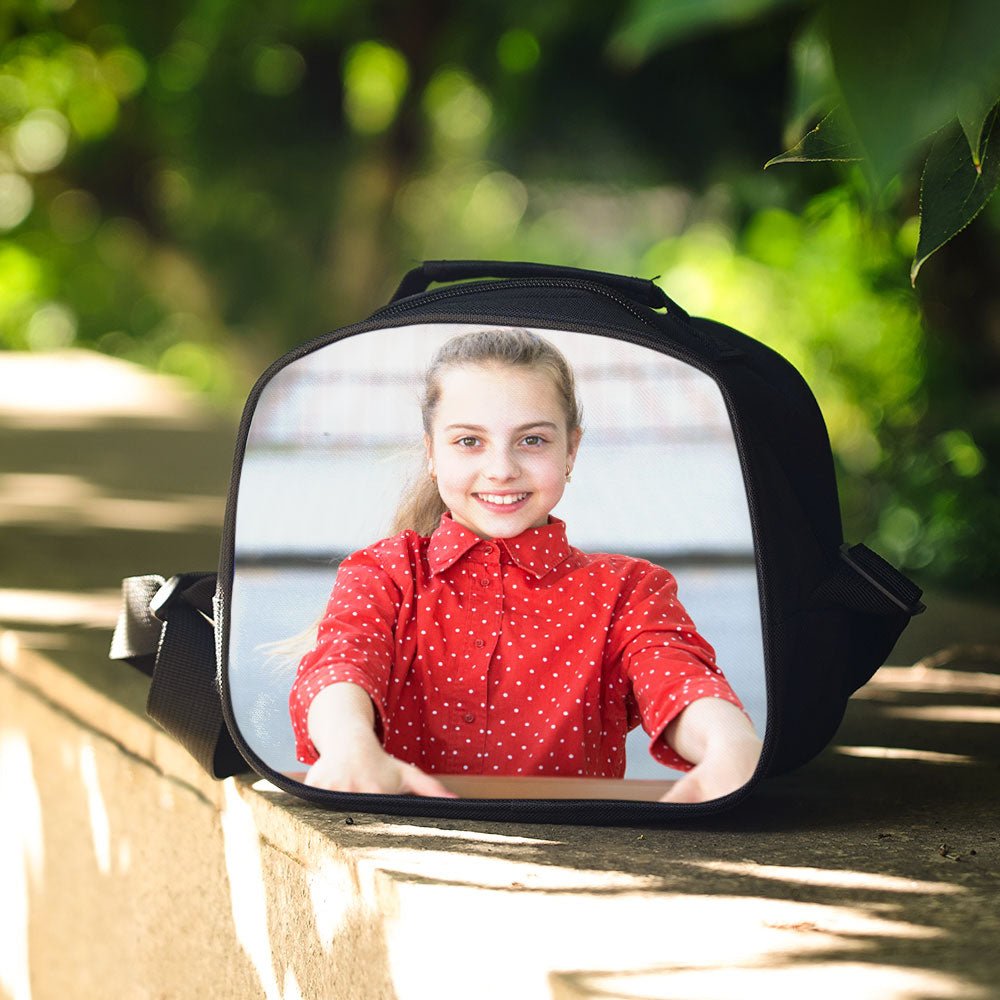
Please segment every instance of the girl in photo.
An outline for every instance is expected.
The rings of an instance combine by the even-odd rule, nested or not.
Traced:
[[[401,503],[391,536],[352,554],[341,563],[314,647],[300,662],[289,700],[298,758],[309,767],[306,784],[341,791],[451,796],[434,774],[623,777],[626,734],[640,723],[650,737],[650,754],[665,765],[687,771],[663,801],[704,801],[735,791],[751,777],[762,747],[739,701],[680,602],[673,574],[650,562],[621,554],[587,554],[569,545],[565,523],[551,513],[568,486],[583,432],[572,370],[563,355],[545,339],[528,331],[491,329],[453,337],[440,349],[427,372],[422,407],[427,474]]]

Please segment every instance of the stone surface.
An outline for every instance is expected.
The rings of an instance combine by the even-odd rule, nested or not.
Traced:
[[[794,996],[911,999],[1000,996],[1000,806],[1000,618],[994,610],[934,595],[875,680],[856,696],[831,747],[805,768],[764,784],[742,808],[715,819],[663,828],[599,828],[453,821],[331,813],[246,779],[214,783],[142,714],[145,680],[105,659],[115,580],[129,573],[213,565],[220,531],[212,511],[228,481],[234,427],[155,383],[167,396],[155,413],[26,415],[0,408],[0,621],[9,629],[0,639],[0,997],[52,997],[515,997],[531,998]],[[167,501],[155,526],[142,519],[140,501]]]

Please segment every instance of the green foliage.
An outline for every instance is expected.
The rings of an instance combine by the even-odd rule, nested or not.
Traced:
[[[987,94],[991,80],[945,61],[943,131],[927,162],[921,231],[908,177],[925,152],[920,135],[878,217],[859,208],[866,159],[840,167],[761,171],[760,165],[784,140],[801,146],[774,161],[867,158],[869,120],[853,104],[872,82],[848,86],[846,76],[875,71],[841,55],[850,33],[803,0],[635,1],[623,15],[607,4],[531,3],[454,7],[289,0],[260,0],[251,16],[234,0],[201,0],[167,8],[107,0],[11,1],[0,11],[0,346],[34,351],[84,345],[181,376],[223,401],[239,406],[251,380],[280,350],[362,316],[385,300],[404,270],[423,258],[470,257],[538,260],[653,275],[688,308],[727,321],[775,346],[805,373],[827,416],[840,473],[848,532],[928,578],[996,587],[996,534],[978,538],[974,525],[998,523],[1000,433],[986,324],[955,313],[975,292],[955,292],[928,267],[920,288],[941,290],[927,321],[907,281],[907,256],[923,259],[986,204],[996,179],[995,120],[982,118],[982,104],[947,80],[970,79]],[[946,49],[987,65],[995,41],[958,34]],[[951,272],[991,289],[989,253],[977,253]],[[1000,225],[994,204],[955,246],[967,245],[978,227]],[[907,95],[897,87],[879,96],[883,115]],[[850,0],[837,17],[881,18]],[[931,118],[904,114],[899,130],[927,128]],[[886,164],[903,130],[877,154]]]
[[[927,159],[931,137],[940,136],[923,171],[920,204],[926,230],[910,271],[914,282],[924,261],[974,219],[994,193],[1000,178],[984,159],[990,139],[991,110],[1000,98],[1000,37],[995,0],[880,0],[827,0],[819,5],[819,16],[807,23],[792,47],[794,91],[790,108],[791,149],[768,160],[765,166],[796,162],[861,162],[865,168],[873,206],[898,196],[907,186],[894,183]],[[639,63],[659,48],[676,44],[693,33],[775,13],[790,0],[709,0],[705,2],[660,3],[655,0],[634,0],[611,43],[613,54],[626,64]],[[964,150],[950,138],[958,126],[966,138]],[[817,115],[823,120],[810,128]]]
[[[977,149],[982,122],[1000,94],[1000,33],[996,29],[996,4],[991,0],[958,0],[949,4],[933,0],[832,0],[825,8],[832,59],[843,105],[877,184],[882,186],[921,155],[927,138],[958,116],[970,125],[970,155]]]
[[[923,262],[974,219],[993,195],[1000,177],[985,155],[997,117],[991,111],[1000,96],[1000,33],[996,29],[996,7],[993,0],[960,0],[954,4],[933,1],[891,0],[876,4],[861,0],[828,0],[821,19],[831,56],[821,64],[831,77],[825,85],[801,71],[796,81],[809,97],[826,90],[825,108],[836,105],[795,147],[765,164],[805,161],[857,160],[864,164],[876,203],[897,177],[925,159],[920,198],[922,232],[919,249],[911,265],[911,281],[915,282]],[[966,142],[957,143],[952,138],[959,125]],[[816,44],[814,24],[808,29],[811,43]],[[928,156],[929,139],[938,135]]]
[[[627,64],[635,64],[641,62],[657,49],[665,45],[672,45],[695,35],[749,21],[784,7],[803,3],[805,0],[669,0],[632,0],[609,44],[611,54],[617,61]]]
[[[901,234],[872,229],[847,189],[837,189],[812,201],[800,215],[772,208],[757,212],[739,236],[717,225],[703,225],[653,246],[641,264],[643,273],[661,272],[660,283],[692,312],[727,322],[775,348],[795,364],[815,392],[828,425],[838,470],[847,538],[863,537],[893,561],[930,579],[956,584],[961,576],[981,587],[1000,558],[1000,535],[976,531],[972,525],[1000,523],[1000,477],[968,429],[961,401],[927,357],[927,342],[918,306],[906,284],[905,258],[911,249],[906,226]],[[949,400],[935,410],[934,399]]]

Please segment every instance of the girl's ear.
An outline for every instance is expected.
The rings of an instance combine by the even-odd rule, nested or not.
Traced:
[[[426,457],[429,461],[433,459],[432,440],[429,434],[425,433],[423,437],[423,443]]]
[[[568,440],[568,458],[571,462],[575,460],[576,456],[581,440],[583,434],[583,430],[580,426],[570,432]]]

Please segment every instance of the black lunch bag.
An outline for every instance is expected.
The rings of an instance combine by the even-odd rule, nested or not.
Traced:
[[[922,611],[921,590],[866,546],[844,544],[830,445],[821,412],[807,384],[790,363],[765,345],[723,324],[689,315],[650,280],[543,264],[432,260],[407,273],[391,301],[366,320],[301,345],[270,366],[248,398],[238,438],[218,572],[128,578],[111,653],[152,676],[147,712],[218,778],[252,769],[288,791],[337,810],[570,823],[658,822],[715,812],[740,802],[759,779],[798,767],[818,753],[833,738],[849,698],[883,663],[911,616]],[[624,464],[622,477],[646,476],[653,490],[633,508],[631,528],[641,533],[632,548],[650,556],[669,549],[668,564],[722,565],[735,558],[680,528],[666,541],[644,545],[642,531],[657,535],[661,524],[680,520],[656,500],[676,476],[656,480],[656,451],[643,451],[642,436],[674,442],[661,447],[683,454],[707,454],[698,408],[717,400],[715,421],[727,423],[713,448],[731,447],[735,481],[743,499],[732,505],[746,511],[743,579],[756,595],[751,623],[760,642],[763,749],[755,777],[737,792],[709,803],[677,804],[610,799],[444,799],[328,792],[305,786],[266,761],[249,735],[258,717],[281,712],[280,697],[243,709],[235,703],[231,661],[236,565],[279,566],[297,558],[278,543],[265,553],[240,551],[239,527],[251,518],[245,464],[265,409],[278,438],[311,429],[322,438],[347,432],[348,418],[303,418],[289,374],[332,351],[330,365],[306,369],[302,384],[322,384],[307,406],[327,405],[341,390],[369,415],[400,402],[379,374],[392,368],[398,347],[480,326],[533,329],[573,344],[599,398],[598,423],[609,413],[603,439],[626,438],[635,454],[600,453]],[[350,372],[337,366],[345,347],[374,359],[364,385],[350,383]],[[719,477],[708,465],[691,519],[701,523]],[[637,361],[649,361],[640,390],[620,372]],[[586,530],[601,539],[599,511]],[[673,390],[660,394],[657,387],[673,377]],[[315,566],[315,552],[298,559]],[[685,478],[695,463],[684,458]]]

